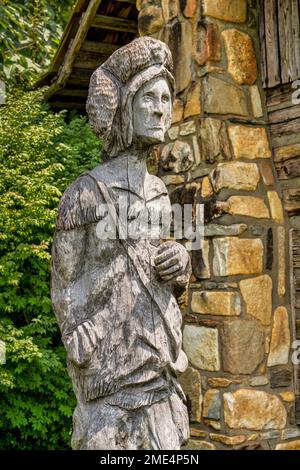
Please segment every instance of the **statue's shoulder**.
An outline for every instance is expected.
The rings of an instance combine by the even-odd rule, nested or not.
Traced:
[[[81,175],[66,189],[60,201],[58,208],[58,213],[56,221],[56,226],[57,230],[69,230],[81,227],[88,224],[96,222],[99,218],[99,204],[104,203],[96,181],[93,177],[93,171]]]
[[[111,186],[122,179],[126,173],[127,178],[127,173],[124,169],[124,165],[120,158],[113,158],[104,162],[93,169],[90,174],[95,180],[100,181],[104,183],[108,186]]]

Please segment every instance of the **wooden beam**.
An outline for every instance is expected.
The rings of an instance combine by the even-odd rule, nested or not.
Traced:
[[[65,109],[72,109],[85,110],[85,101],[79,102],[63,101],[54,99],[49,101],[49,105],[54,108]]]
[[[65,59],[62,66],[57,79],[53,85],[51,85],[45,94],[45,98],[46,100],[55,94],[56,91],[64,87],[71,73],[73,64],[77,54],[79,51],[89,29],[98,10],[101,0],[90,0],[89,4],[87,9],[83,15],[76,34],[73,40],[70,44],[69,48],[66,54]]]
[[[271,124],[280,123],[285,123],[294,119],[300,117],[300,106],[294,106],[296,105],[283,108],[272,112],[269,112],[269,121]]]
[[[86,87],[88,89],[90,81],[90,76],[91,76],[93,71],[91,69],[89,76],[89,78],[83,78],[81,79],[76,77],[70,76],[70,77],[67,83],[68,86],[82,87]],[[60,91],[56,92],[59,93],[59,92]]]
[[[300,337],[300,321],[298,318],[296,321],[296,337],[299,341]]]
[[[75,88],[84,88],[88,89],[90,78],[94,70],[79,69],[75,69],[73,66],[72,72],[70,76],[66,85],[67,87],[71,86]]]
[[[72,96],[86,98],[88,94],[88,90],[86,89],[79,89],[73,88],[75,89],[68,88],[64,88],[60,90],[59,90],[55,96]]]
[[[291,20],[291,0],[279,0],[278,5],[278,30],[280,58],[281,74],[281,79],[282,83],[286,83],[290,82],[291,76],[291,69],[290,54],[293,47],[291,40],[291,34],[292,36],[291,27],[292,29]],[[275,43],[274,48],[275,50]]]
[[[299,78],[300,74],[300,8],[298,0],[292,0],[292,10],[291,14],[292,18],[292,32],[293,36],[292,40],[293,46],[292,50],[293,56],[293,63],[292,80]]]
[[[290,216],[300,214],[300,189],[296,188],[290,188],[292,189],[284,190],[283,193],[284,207]]]
[[[104,55],[100,54],[95,54],[87,52],[80,52],[77,56],[75,61],[73,65],[73,68],[80,69],[84,69],[91,70],[91,73],[92,72],[102,64],[109,56],[109,54]]]
[[[300,158],[296,159],[286,160],[283,164],[276,165],[278,176],[280,180],[289,180],[291,179],[300,177]]]
[[[80,51],[89,52],[101,54],[106,55],[110,55],[121,46],[113,44],[102,43],[94,41],[84,41],[82,44]]]
[[[275,86],[280,83],[280,62],[279,53],[278,34],[277,30],[278,26],[277,5],[277,0],[264,0],[265,26],[266,53],[267,63],[267,72],[268,76],[267,85],[270,88]],[[279,0],[280,3],[285,0]]]
[[[274,139],[275,137],[279,137],[285,135],[294,135],[299,133],[300,131],[300,118],[296,118],[291,121],[283,122],[285,123],[270,124],[271,133]],[[277,146],[279,145],[274,145]]]
[[[267,65],[266,48],[265,27],[264,5],[264,0],[260,0],[259,5],[259,33],[261,52],[261,66],[262,84],[265,89],[267,86]]]
[[[137,33],[137,21],[129,20],[117,17],[112,17],[101,15],[96,15],[91,25],[92,27],[102,29],[106,29],[116,31],[121,31],[126,32]]]

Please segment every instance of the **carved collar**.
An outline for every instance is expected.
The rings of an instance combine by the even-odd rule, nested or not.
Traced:
[[[148,173],[145,162],[136,160],[135,161],[131,161],[125,157],[117,157],[98,166],[91,172],[95,178],[101,180],[110,188],[122,190],[129,192],[137,196],[141,199],[148,201],[157,197],[168,194],[167,190],[163,182],[157,177]]]

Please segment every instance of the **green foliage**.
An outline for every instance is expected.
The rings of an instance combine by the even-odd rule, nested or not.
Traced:
[[[37,78],[38,74],[46,70],[50,63],[55,51],[74,2],[74,0],[32,0],[29,2],[25,0],[0,0],[0,77],[7,85],[27,85]]]
[[[0,213],[0,338],[6,344],[6,364],[0,366],[0,449],[68,449],[71,430],[71,415],[75,404],[71,384],[66,371],[66,360],[50,299],[50,253],[58,202],[63,191],[80,173],[99,164],[100,156],[100,143],[92,133],[84,117],[75,115],[66,123],[65,112],[53,114],[42,101],[43,90],[31,92],[19,92],[13,96],[8,96],[7,105],[0,107],[0,194],[1,198]]]

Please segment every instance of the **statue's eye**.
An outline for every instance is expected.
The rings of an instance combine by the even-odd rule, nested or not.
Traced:
[[[162,96],[162,100],[164,103],[168,103],[170,100],[170,96],[167,94],[166,94]]]
[[[149,102],[153,100],[153,95],[151,94],[145,94],[144,96],[144,100],[147,102]]]

